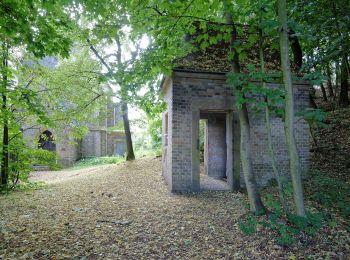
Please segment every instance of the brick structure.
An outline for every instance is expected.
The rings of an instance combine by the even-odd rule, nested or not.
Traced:
[[[206,122],[205,133],[205,171],[207,175],[216,178],[226,177],[229,188],[233,188],[235,176],[240,175],[240,185],[244,185],[243,175],[240,164],[240,139],[239,124],[235,106],[235,99],[232,88],[226,82],[225,73],[216,72],[185,70],[183,68],[174,70],[171,76],[164,78],[162,84],[162,91],[167,105],[167,109],[163,116],[163,154],[162,158],[163,174],[171,192],[194,192],[200,190],[199,129],[199,120],[204,118]],[[263,186],[274,176],[268,152],[267,138],[263,111],[254,112],[249,108],[249,113],[251,134],[253,167],[258,183]],[[279,168],[284,175],[288,173],[289,163],[283,123],[280,118],[272,117],[271,122],[273,146]],[[307,174],[309,163],[309,126],[302,118],[296,118],[294,128],[301,164],[302,174]],[[293,84],[296,108],[297,112],[306,109],[309,103],[309,85],[303,81]],[[268,87],[277,87],[276,83],[269,83]]]
[[[126,150],[125,136],[124,131],[114,130],[108,130],[108,128],[116,126],[122,119],[121,108],[120,104],[116,104],[109,100],[106,109],[108,111],[108,115],[101,119],[99,123],[89,123],[88,126],[89,130],[86,136],[81,140],[74,140],[69,129],[66,129],[58,135],[54,129],[48,129],[42,126],[30,127],[23,134],[25,140],[29,148],[40,148],[57,152],[59,159],[59,164],[65,167],[72,166],[78,159],[83,158],[118,155],[123,156]],[[38,63],[50,69],[54,69],[58,63],[57,58],[52,56],[46,56]],[[54,140],[52,145],[42,145],[37,143],[44,132],[49,132],[55,140]],[[91,118],[103,117],[98,113],[91,115]],[[32,61],[28,60],[26,64],[31,65]],[[25,130],[28,127],[22,126]],[[49,147],[54,147],[54,149],[48,148]],[[106,86],[107,90],[110,87]]]
[[[40,143],[38,144],[41,135],[45,132],[49,131],[55,140],[53,146],[59,158],[59,164],[64,167],[72,166],[78,159],[83,158],[118,155],[123,156],[126,150],[125,138],[124,131],[116,130],[111,131],[106,129],[115,126],[121,121],[121,113],[119,104],[114,106],[109,106],[109,111],[112,111],[109,117],[101,120],[99,124],[89,124],[89,130],[86,136],[84,136],[82,140],[75,140],[71,135],[69,129],[68,129],[57,135],[54,129],[49,129],[40,126],[24,131],[24,138],[28,146],[32,148],[41,148],[46,149],[45,147],[41,147]],[[92,115],[92,117],[99,116],[97,115]]]

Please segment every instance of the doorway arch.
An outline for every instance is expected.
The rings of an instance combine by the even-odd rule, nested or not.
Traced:
[[[52,132],[48,131],[50,130],[46,130],[40,134],[38,144],[38,148],[50,151],[56,151],[56,146],[54,138]]]

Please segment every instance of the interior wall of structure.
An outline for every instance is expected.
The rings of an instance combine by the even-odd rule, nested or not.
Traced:
[[[206,122],[205,141],[205,148],[206,161],[205,165],[206,173],[209,177],[218,178],[226,178],[226,161],[227,157],[226,146],[226,117],[218,116],[214,113],[210,113]]]

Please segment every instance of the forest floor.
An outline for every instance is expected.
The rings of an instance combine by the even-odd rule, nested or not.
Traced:
[[[238,225],[247,212],[247,196],[242,193],[220,192],[204,192],[197,194],[170,194],[161,176],[161,162],[159,158],[146,158],[114,165],[106,165],[74,170],[35,173],[30,180],[47,182],[47,187],[32,191],[14,192],[0,197],[0,259],[174,259],[266,259],[281,258],[285,259],[308,258],[349,259],[350,255],[349,217],[350,211],[350,184],[349,180],[350,172],[349,156],[350,152],[350,109],[329,112],[328,127],[317,131],[312,149],[311,171],[310,176],[304,183],[306,202],[309,210],[322,210],[328,218],[323,226],[315,236],[301,235],[293,246],[286,247],[278,246],[276,233],[259,225],[255,234],[249,235],[243,233]],[[263,190],[264,195],[275,191],[269,188]]]
[[[317,236],[299,241],[294,246],[282,247],[276,244],[276,235],[270,230],[261,229],[255,235],[245,235],[240,231],[239,221],[246,212],[247,196],[241,193],[221,192],[205,192],[197,194],[177,195],[169,193],[161,176],[161,163],[159,158],[146,158],[117,165],[106,165],[77,170],[50,172],[35,174],[32,178],[36,180],[45,180],[48,184],[47,188],[26,192],[17,192],[1,197],[0,218],[0,259],[164,259],[261,259],[307,257],[317,258],[322,257],[346,259],[350,254],[350,238],[341,222],[334,228],[323,227]]]

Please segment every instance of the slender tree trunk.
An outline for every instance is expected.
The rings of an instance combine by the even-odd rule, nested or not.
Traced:
[[[288,214],[288,206],[287,202],[285,198],[284,188],[284,184],[279,172],[277,168],[277,163],[276,158],[274,152],[272,141],[271,126],[270,116],[269,103],[268,97],[266,95],[265,102],[266,100],[265,113],[265,126],[266,126],[268,146],[269,154],[274,175],[278,185],[278,191],[281,204],[285,213]],[[264,50],[263,52],[264,41],[263,32],[261,28],[259,30],[259,51],[260,65],[260,69],[262,73],[265,73]],[[263,88],[266,88],[266,83],[267,82],[263,81]],[[260,19],[260,25],[262,22],[262,13]]]
[[[241,109],[238,109],[238,114],[240,123],[241,135],[241,156],[242,166],[244,174],[245,183],[247,188],[248,195],[250,202],[250,207],[251,211],[258,213],[264,210],[264,208],[256,181],[252,165],[251,149],[250,128],[249,120],[248,116],[248,112],[246,104],[243,104]]]
[[[3,143],[1,161],[1,186],[5,187],[8,185],[9,165],[9,151],[8,147],[9,143],[9,134],[8,123],[8,119],[7,115],[4,115],[3,122]],[[6,114],[7,112],[7,99],[6,94],[3,93],[2,99],[3,101],[2,108],[4,113]]]
[[[126,102],[122,101],[122,114],[124,127],[126,140],[126,149],[127,147],[126,159],[127,161],[134,160],[135,158],[134,152],[133,150],[132,139],[131,134],[129,121],[128,114],[128,106]]]
[[[342,107],[347,107],[349,104],[348,88],[349,88],[348,84],[348,80],[350,72],[348,61],[347,59],[348,53],[347,49],[343,46],[341,46],[342,54],[342,59],[340,69],[340,85],[339,102],[339,106]],[[332,8],[335,19],[335,23],[337,30],[337,31],[339,38],[342,38],[343,36],[341,31],[341,27],[339,23],[337,18],[339,13],[337,9],[337,1],[332,1]],[[341,5],[340,8],[342,8]]]
[[[336,100],[338,96],[339,83],[340,79],[340,74],[339,61],[336,61],[335,74],[335,79],[334,94],[334,99]]]
[[[327,96],[327,94],[324,86],[322,82],[320,86],[321,88],[323,99],[324,101],[328,101]]]
[[[3,121],[2,119],[3,127],[3,137],[2,141],[3,143],[2,147],[1,162],[1,186],[5,188],[8,184],[9,168],[9,139],[8,116],[7,96],[8,72],[8,47],[4,42],[2,52],[3,50],[2,70],[1,75],[2,73],[2,107]]]
[[[348,74],[347,63],[347,59],[345,55],[344,55],[342,59],[341,65],[340,70],[341,68],[340,75],[340,87],[339,102],[339,106],[342,107],[347,107],[349,104],[349,97],[348,93],[349,87],[348,79],[349,75]]]
[[[305,213],[303,191],[301,175],[300,170],[300,163],[293,129],[294,121],[294,103],[293,88],[292,84],[290,63],[288,49],[288,34],[286,4],[286,0],[277,0],[278,8],[280,48],[281,56],[281,62],[283,74],[283,78],[285,87],[286,94],[285,99],[285,127],[286,139],[289,153],[290,163],[290,169],[293,187],[293,194],[296,207],[297,215],[305,218]]]
[[[333,99],[334,97],[334,93],[332,81],[332,74],[330,65],[327,65],[326,71],[327,73],[327,84],[329,95],[329,97]]]
[[[264,210],[264,208],[254,174],[252,164],[251,148],[250,129],[248,111],[246,103],[244,103],[241,108],[237,108],[237,112],[239,119],[240,124],[241,142],[240,153],[241,151],[241,159],[245,182],[250,203],[250,210],[253,212],[258,213]],[[233,44],[237,39],[237,31],[235,26],[233,25],[231,36],[230,52],[233,53],[232,63],[232,71],[235,73],[240,73],[240,69],[238,53],[232,48]],[[233,22],[232,15],[227,13],[226,16],[228,23],[234,24]],[[225,6],[226,4],[225,0],[224,2]]]

